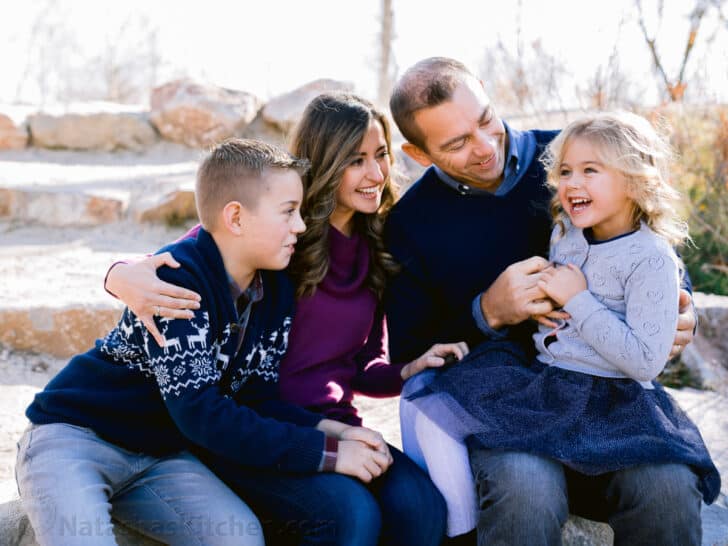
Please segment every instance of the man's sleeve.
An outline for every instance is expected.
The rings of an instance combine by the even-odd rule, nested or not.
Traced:
[[[435,313],[434,291],[430,285],[422,258],[416,254],[414,241],[410,240],[393,212],[388,219],[385,231],[385,242],[387,249],[399,265],[400,271],[391,278],[387,284],[384,300],[384,307],[388,325],[390,356],[393,362],[409,362],[421,355],[433,344],[429,342],[436,335],[432,317]]]

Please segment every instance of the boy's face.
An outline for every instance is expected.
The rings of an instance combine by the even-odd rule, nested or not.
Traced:
[[[298,235],[306,229],[300,214],[300,207],[303,195],[301,178],[294,170],[271,169],[264,174],[264,186],[256,207],[247,211],[243,219],[243,227],[245,251],[251,260],[250,265],[257,269],[280,270],[288,266]]]

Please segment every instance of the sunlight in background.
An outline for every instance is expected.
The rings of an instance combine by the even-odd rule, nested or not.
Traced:
[[[187,76],[214,84],[252,92],[265,100],[318,78],[326,77],[354,82],[358,92],[372,99],[376,92],[377,34],[379,30],[380,0],[349,1],[337,0],[283,0],[182,2],[137,0],[123,2],[34,0],[22,3],[2,1],[4,36],[0,41],[0,62],[4,72],[0,84],[0,102],[39,103],[39,85],[60,86],[54,71],[64,70],[73,75],[74,93],[93,90],[95,76],[103,70],[103,59],[133,57],[142,65],[145,55],[153,54],[157,59],[150,82],[162,83],[176,77]],[[490,77],[482,65],[485,53],[500,43],[515,55],[518,48],[516,30],[520,27],[521,46],[528,50],[535,41],[566,68],[561,91],[567,104],[575,102],[573,87],[593,76],[595,67],[606,64],[616,46],[622,71],[644,88],[638,94],[646,103],[658,100],[650,55],[635,20],[634,0],[615,0],[611,2],[569,0],[537,1],[508,2],[452,0],[445,3],[419,0],[393,0],[395,26],[394,55],[399,73],[418,60],[435,54],[455,57]],[[713,40],[708,57],[704,40],[699,41],[688,65],[688,72],[700,71],[710,98],[726,101],[728,93],[728,46],[725,25]],[[657,42],[669,73],[677,73],[687,32],[687,13],[694,2],[667,2]],[[46,62],[48,66],[46,81],[39,83],[33,71]],[[644,1],[646,13],[655,13],[653,0]],[[702,39],[714,31],[706,24],[701,27]],[[31,31],[43,19],[39,33]],[[45,56],[39,56],[45,42]]]

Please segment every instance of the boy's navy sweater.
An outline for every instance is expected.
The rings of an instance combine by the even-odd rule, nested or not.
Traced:
[[[139,320],[126,308],[117,327],[89,351],[76,356],[36,397],[25,413],[34,424],[65,423],[90,428],[101,437],[123,448],[159,456],[196,446],[240,464],[298,472],[315,472],[321,460],[325,435],[314,428],[322,417],[278,400],[278,364],[286,349],[294,306],[294,290],[283,272],[261,271],[265,296],[260,302],[254,303],[241,348],[236,354],[238,340],[237,315],[227,276],[219,250],[209,233],[201,229],[198,237],[173,244],[159,251],[171,251],[181,265],[180,269],[160,268],[159,275],[163,280],[199,292],[202,305],[191,320],[157,319],[157,324],[166,339],[166,347],[160,348]]]
[[[472,348],[487,338],[475,323],[471,310],[473,299],[489,286],[510,264],[538,255],[548,258],[548,245],[552,222],[549,204],[552,193],[545,183],[545,172],[538,159],[546,146],[556,135],[557,131],[526,131],[519,138],[535,138],[536,150],[532,159],[520,175],[517,184],[505,195],[499,196],[483,191],[476,191],[463,195],[439,179],[434,168],[428,169],[403,196],[390,212],[385,229],[386,246],[403,270],[389,282],[385,300],[392,361],[409,361],[419,356],[435,342],[454,342],[464,340]],[[531,349],[533,345],[530,336],[534,330],[529,324],[509,328],[509,337],[520,342],[524,348]]]

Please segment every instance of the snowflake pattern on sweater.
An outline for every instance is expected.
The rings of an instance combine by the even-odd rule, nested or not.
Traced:
[[[156,319],[166,343],[160,349],[140,320],[129,309],[125,310],[118,325],[101,341],[100,350],[112,357],[115,362],[137,370],[147,377],[155,379],[163,398],[179,396],[189,389],[199,389],[203,386],[220,382],[233,359],[238,335],[232,324],[227,324],[217,337],[211,334],[208,311],[197,312],[190,320],[164,318]],[[223,394],[228,397],[239,391],[252,375],[260,376],[264,381],[274,383],[278,381],[278,365],[287,348],[292,318],[287,316],[283,318],[280,328],[272,331],[266,339],[258,339],[248,353],[239,359],[240,365],[231,372],[230,390]]]

